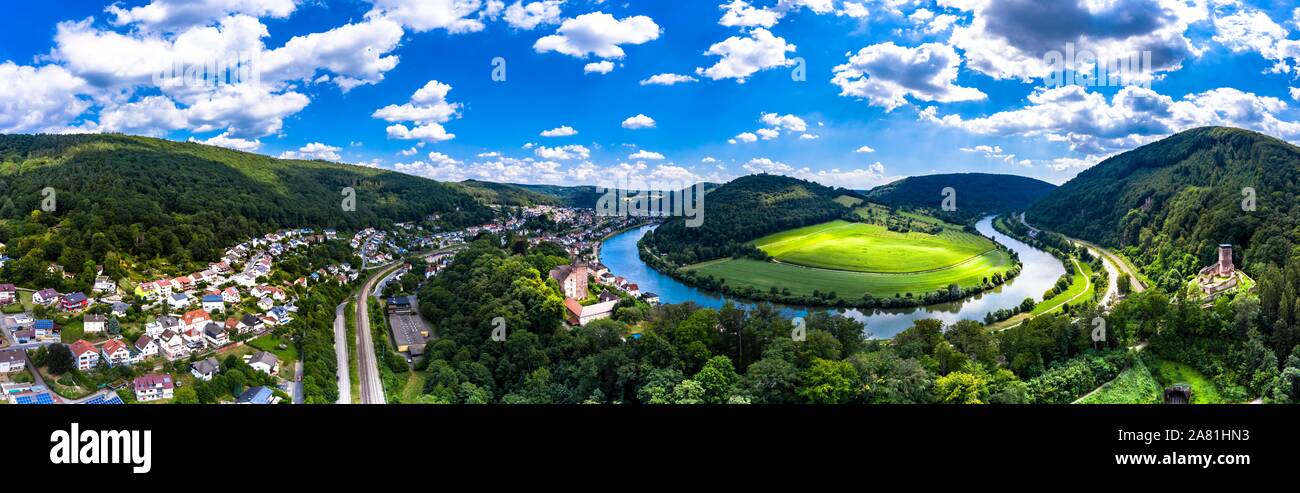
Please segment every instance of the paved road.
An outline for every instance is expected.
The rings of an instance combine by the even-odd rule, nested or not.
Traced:
[[[356,315],[357,354],[359,371],[361,400],[362,404],[384,404],[386,401],[378,369],[378,365],[371,336],[371,329],[369,324],[368,301],[373,294],[378,280],[387,275],[390,269],[396,269],[401,263],[396,262],[387,269],[382,269],[369,279],[363,286],[357,298]]]
[[[344,302],[336,308],[336,317],[334,325],[337,363],[338,404],[348,404],[352,403],[351,392],[350,371],[348,358],[345,310],[348,304]]]
[[[304,400],[303,395],[304,391],[302,378],[304,369],[303,362],[300,360],[295,362],[295,379],[293,383],[293,404],[303,404]]]

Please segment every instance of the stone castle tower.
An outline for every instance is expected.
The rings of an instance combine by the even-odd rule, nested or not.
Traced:
[[[1222,276],[1231,276],[1235,271],[1235,267],[1233,263],[1232,248],[1231,244],[1221,244],[1219,247],[1217,270],[1216,274]]]

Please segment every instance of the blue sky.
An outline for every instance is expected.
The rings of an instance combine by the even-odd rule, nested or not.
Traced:
[[[653,183],[695,180],[721,181],[759,171],[787,174],[839,186],[866,188],[909,175],[969,171],[1021,174],[1060,183],[1108,156],[1197,125],[1236,125],[1300,142],[1298,61],[1300,10],[1284,2],[1189,0],[1038,1],[1034,0],[731,0],[631,1],[565,0],[130,0],[120,2],[64,1],[57,10],[30,2],[6,4],[0,31],[0,132],[122,132],[204,142],[276,156],[318,158],[389,168],[442,180],[481,179],[522,183],[599,184],[622,178]],[[1044,57],[1069,47],[1096,53],[1106,59],[1150,52],[1152,65],[1103,87],[1055,83],[1061,67],[1087,67],[1088,60],[1072,59],[1054,67]],[[203,86],[188,83],[163,69],[235,59],[249,59],[257,78]],[[494,80],[494,58],[503,58],[505,81]]]

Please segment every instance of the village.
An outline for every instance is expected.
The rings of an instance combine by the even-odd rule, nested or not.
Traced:
[[[623,298],[658,304],[657,294],[642,292],[636,284],[612,273],[598,262],[600,241],[643,220],[598,217],[591,209],[539,206],[498,211],[499,221],[454,231],[437,231],[412,223],[398,223],[387,229],[365,228],[346,237],[331,229],[285,229],[249,239],[226,249],[222,257],[205,268],[185,275],[152,277],[135,283],[109,277],[99,265],[92,291],[61,293],[50,287],[21,287],[0,282],[0,333],[0,388],[5,402],[17,404],[116,404],[171,401],[180,387],[210,381],[233,363],[246,372],[260,374],[232,400],[238,404],[300,403],[302,362],[283,329],[294,321],[295,303],[313,285],[328,283],[350,286],[365,275],[366,270],[400,261],[416,252],[437,252],[420,257],[425,270],[414,273],[408,261],[383,284],[402,283],[409,275],[419,282],[434,276],[451,261],[455,248],[485,233],[523,237],[532,245],[547,241],[563,246],[573,263],[542,274],[556,280],[565,298],[566,321],[576,327],[610,316]],[[413,294],[385,299],[394,348],[411,359],[419,356],[434,333],[417,312]],[[313,246],[340,241],[360,263],[332,262],[289,280],[278,267]],[[66,357],[73,371],[57,375],[52,360]],[[51,272],[63,272],[60,266],[51,265]],[[54,355],[66,348],[70,356]],[[135,371],[114,373],[125,367]]]

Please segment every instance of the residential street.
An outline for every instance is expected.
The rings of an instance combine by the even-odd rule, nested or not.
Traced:
[[[336,309],[336,319],[334,325],[336,354],[337,358],[338,404],[351,404],[351,387],[347,345],[346,324],[345,311],[347,304],[346,302],[339,305]]]

